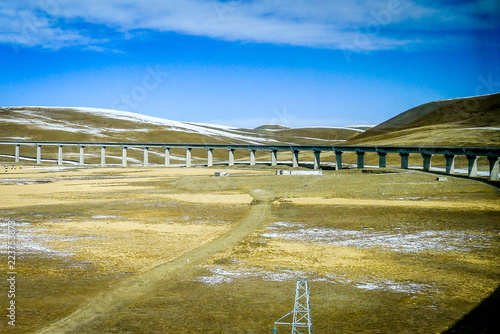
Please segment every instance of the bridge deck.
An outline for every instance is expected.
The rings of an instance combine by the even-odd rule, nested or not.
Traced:
[[[293,151],[293,167],[299,167],[299,151],[314,151],[314,168],[319,169],[321,165],[320,158],[320,152],[335,152],[335,165],[337,169],[342,169],[342,152],[357,152],[357,168],[364,168],[364,153],[377,153],[379,157],[379,167],[386,167],[386,156],[389,152],[401,155],[401,168],[408,169],[408,155],[413,154],[421,154],[423,159],[423,171],[431,171],[431,160],[433,155],[444,155],[446,159],[446,174],[454,174],[455,156],[460,155],[468,157],[468,175],[472,177],[477,176],[477,157],[482,156],[487,157],[489,161],[490,180],[496,180],[500,178],[499,166],[500,156],[500,147],[444,147],[400,146],[327,145],[259,145],[237,144],[215,144],[167,143],[104,142],[18,141],[0,141],[0,145],[15,145],[15,161],[20,162],[20,146],[25,145],[37,147],[36,159],[37,165],[42,162],[42,146],[58,146],[58,165],[63,165],[63,147],[75,146],[80,148],[80,165],[85,165],[85,147],[101,147],[101,166],[106,166],[106,147],[119,147],[123,148],[122,159],[122,165],[127,167],[127,148],[144,148],[143,166],[148,166],[148,148],[165,148],[165,166],[170,167],[170,148],[182,148],[186,150],[186,167],[191,167],[192,156],[190,150],[198,148],[207,150],[207,167],[213,166],[213,149],[223,149],[229,151],[228,162],[229,167],[234,165],[234,150],[250,150],[250,165],[255,165],[255,150],[266,150],[271,151],[271,166],[277,166],[277,151]]]
[[[126,142],[95,142],[57,141],[0,141],[0,145],[17,145],[40,146],[73,146],[86,147],[90,146],[107,147],[118,147],[171,148],[181,148],[221,149],[234,150],[238,149],[251,150],[306,151],[327,152],[325,151],[342,152],[389,153],[416,154],[464,155],[477,156],[481,156],[500,157],[500,147],[484,147],[422,146],[375,146],[353,145],[259,145],[237,144],[211,144],[207,143],[203,144],[183,143],[148,143]]]

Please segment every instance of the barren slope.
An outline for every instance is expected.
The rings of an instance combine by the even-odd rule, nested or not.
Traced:
[[[362,143],[368,144],[401,145],[420,145],[485,146],[500,146],[500,93],[481,96],[432,102],[411,109],[396,116],[365,132],[358,135],[348,142],[356,145]]]

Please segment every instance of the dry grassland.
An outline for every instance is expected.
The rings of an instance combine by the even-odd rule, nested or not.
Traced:
[[[327,171],[323,176],[275,176],[271,167],[167,168],[75,168],[56,170],[15,166],[2,176],[0,187],[0,221],[3,231],[9,220],[17,229],[17,304],[16,333],[270,333],[274,321],[292,309],[296,278],[309,278],[315,333],[437,333],[445,331],[496,290],[500,282],[500,198],[497,186],[481,181],[449,176],[449,182],[437,182],[435,174],[389,169],[367,174],[357,170]],[[230,171],[230,177],[212,177],[214,171]],[[5,259],[1,264],[2,272],[7,272]],[[1,291],[7,291],[7,284],[2,280]],[[1,330],[10,329],[3,320]]]

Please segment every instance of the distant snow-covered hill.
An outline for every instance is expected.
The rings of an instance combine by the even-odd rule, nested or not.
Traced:
[[[256,129],[244,129],[221,125],[175,121],[128,112],[104,109],[85,108],[47,107],[5,107],[0,109],[0,139],[29,140],[93,141],[130,142],[205,143],[264,144],[333,144],[340,141],[344,141],[359,133],[360,129],[350,128]]]

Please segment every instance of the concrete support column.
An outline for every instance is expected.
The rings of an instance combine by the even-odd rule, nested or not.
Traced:
[[[445,154],[446,164],[446,173],[449,174],[454,174],[455,159],[455,155],[447,154]]]
[[[20,145],[17,145],[16,143],[15,148],[15,161],[16,163],[20,161]]]
[[[387,167],[386,160],[387,153],[385,152],[377,152],[377,153],[379,157],[379,168],[385,168]]]
[[[213,165],[213,149],[209,148],[208,150],[207,148],[207,167],[212,167]]]
[[[106,148],[105,146],[101,146],[101,166],[104,167],[106,166]]]
[[[149,149],[148,147],[144,147],[144,151],[143,166],[146,167],[149,165],[148,156]]]
[[[295,168],[299,166],[299,152],[301,151],[296,150],[292,150],[292,167]]]
[[[122,166],[125,167],[127,166],[127,147],[122,147]]]
[[[271,166],[277,166],[277,152],[279,151],[275,150],[272,150],[271,155]]]
[[[430,171],[431,169],[431,164],[432,154],[424,153],[422,153],[423,161],[423,170],[426,171]]]
[[[499,180],[499,163],[500,157],[488,157],[489,163],[489,170],[490,174],[489,179],[492,180]]]
[[[314,151],[314,169],[320,169],[320,157],[321,151]]]
[[[80,146],[80,153],[79,160],[79,164],[83,166],[84,164],[84,146]]]
[[[191,153],[192,148],[186,148],[186,167],[191,167],[192,163],[191,156],[192,156]]]
[[[471,177],[477,177],[477,161],[478,157],[477,156],[467,155],[468,165],[468,176]]]
[[[36,162],[37,164],[41,164],[41,150],[42,146],[41,145],[37,145],[37,151]]]
[[[335,151],[336,163],[336,167],[335,165],[336,170],[341,170],[342,168],[342,156],[343,152],[341,151]]]
[[[170,167],[170,148],[166,147],[165,150],[165,167]]]
[[[401,158],[401,169],[408,169],[409,167],[409,153],[399,153],[399,154]]]
[[[357,153],[356,151],[357,157],[357,168],[360,169],[364,168],[364,158],[365,152],[358,151]]]
[[[62,165],[63,163],[63,147],[64,146],[60,145],[58,147],[58,165]]]
[[[252,166],[256,164],[256,151],[255,149],[251,149],[250,152],[250,165]]]
[[[228,149],[229,156],[228,161],[228,166],[234,166],[234,149]]]

